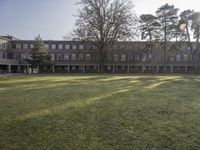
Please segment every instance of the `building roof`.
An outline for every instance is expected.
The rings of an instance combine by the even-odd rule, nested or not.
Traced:
[[[13,36],[8,35],[6,36],[0,36],[0,38],[5,40],[9,41],[13,40],[11,41],[19,40],[21,40]]]

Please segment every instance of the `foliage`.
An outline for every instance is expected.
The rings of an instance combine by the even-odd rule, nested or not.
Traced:
[[[49,64],[50,58],[48,54],[48,50],[45,48],[45,44],[43,42],[41,37],[40,36],[39,34],[35,39],[35,42],[33,50],[32,48],[30,54],[30,59],[27,59],[27,61],[30,65],[31,63],[31,67],[34,68],[41,66],[43,66]]]
[[[141,33],[142,31],[142,40],[147,39],[147,41],[144,48],[145,51],[151,51],[157,47],[157,43],[156,42],[159,37],[159,29],[160,25],[157,20],[157,17],[153,15],[149,14],[144,14],[140,16],[140,21],[139,19],[140,24],[140,28],[139,26]]]
[[[158,20],[161,26],[160,31],[161,31],[160,40],[160,41],[164,41],[165,42],[169,41],[174,38],[176,38],[177,29],[178,15],[177,17],[178,9],[173,5],[166,4],[162,6],[156,11],[156,14],[158,18]]]

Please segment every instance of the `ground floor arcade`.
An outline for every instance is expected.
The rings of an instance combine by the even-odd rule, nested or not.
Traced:
[[[109,65],[105,65],[104,70],[105,73],[161,73],[200,73],[200,67],[189,65],[188,66],[182,65],[169,65],[165,66],[161,65],[113,65],[107,64]],[[100,72],[99,65],[94,65],[90,64],[84,65],[80,65],[72,64],[74,65],[67,64],[69,65],[54,65],[42,67],[40,67],[40,72],[43,73],[96,73]],[[31,73],[31,70],[29,65],[16,65],[4,64],[0,64],[0,71],[6,73]]]
[[[157,66],[153,65],[105,65],[104,70],[104,72],[109,73],[197,73],[200,68],[190,65],[191,66],[179,65],[173,65],[165,66],[161,65]],[[54,73],[96,73],[100,72],[99,65],[53,65],[55,66],[51,66],[51,70]],[[49,70],[50,68],[48,68],[47,66],[46,71]],[[44,71],[45,73],[45,70],[43,70]]]

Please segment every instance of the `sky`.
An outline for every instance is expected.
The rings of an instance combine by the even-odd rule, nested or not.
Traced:
[[[0,0],[0,35],[11,35],[19,38],[25,40],[32,40],[36,35],[40,34],[44,40],[62,40],[64,36],[68,33],[72,31],[75,21],[75,16],[77,12],[78,6],[76,4],[77,0]],[[161,6],[166,3],[172,4],[174,5],[182,11],[188,9],[192,9],[196,11],[200,11],[200,0],[133,0],[135,7],[134,9],[137,15],[149,13],[154,14],[157,9]]]

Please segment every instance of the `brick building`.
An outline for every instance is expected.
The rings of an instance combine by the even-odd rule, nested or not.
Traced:
[[[199,65],[199,61],[198,56],[194,56],[193,60],[189,47],[188,49],[187,43],[182,42],[178,49],[172,49],[167,51],[165,57],[162,49],[155,49],[150,52],[145,50],[146,42],[128,41],[130,42],[124,41],[126,42],[116,42],[113,47],[109,52],[106,59],[105,66],[105,72],[122,73],[163,73],[165,66],[167,73],[191,73],[198,72]],[[95,72],[99,72],[99,54],[97,49],[93,46],[87,45],[80,41],[44,41],[46,47],[51,58],[51,64],[48,66],[42,68],[42,72],[47,73],[53,72],[54,73],[74,73],[78,72],[80,73]],[[34,41],[20,40],[11,36],[0,36],[0,68],[1,72],[14,73],[27,73],[30,66],[25,60],[30,57],[29,51],[34,47]],[[195,49],[195,42],[193,46]],[[172,41],[170,44],[174,44]]]

